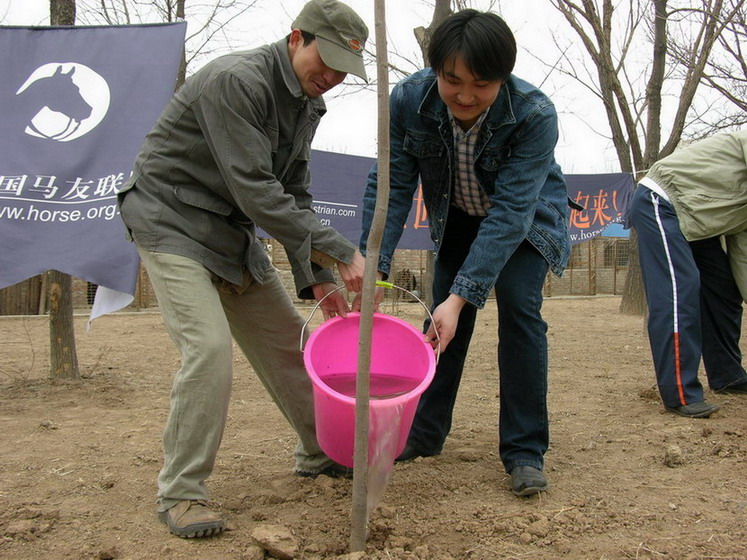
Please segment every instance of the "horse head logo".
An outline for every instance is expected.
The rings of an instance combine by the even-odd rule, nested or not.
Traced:
[[[25,133],[37,137],[62,142],[66,142],[81,137],[95,128],[103,119],[108,109],[110,101],[110,92],[105,80],[98,74],[86,66],[76,63],[48,63],[36,69],[16,93],[20,105],[24,110]]]

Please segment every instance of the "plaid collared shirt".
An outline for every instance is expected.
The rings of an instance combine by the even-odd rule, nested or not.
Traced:
[[[487,195],[479,186],[473,167],[475,146],[480,128],[487,115],[487,111],[482,114],[474,125],[465,133],[449,111],[449,117],[452,127],[454,138],[454,146],[456,158],[455,173],[455,186],[452,204],[470,215],[477,216],[485,216],[490,205]]]

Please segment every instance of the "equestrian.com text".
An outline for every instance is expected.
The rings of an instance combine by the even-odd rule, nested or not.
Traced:
[[[327,215],[343,217],[356,217],[356,211],[355,207],[343,207],[342,205],[335,207],[326,205],[324,206],[318,204],[313,206],[313,208],[322,225],[327,226],[331,224],[331,219],[320,217],[320,215]]]
[[[85,210],[77,209],[68,210],[64,209],[56,209],[38,208],[31,204],[28,208],[24,208],[5,206],[0,206],[0,221],[1,219],[48,223],[56,223],[75,222],[99,219],[110,220],[119,214],[116,203],[98,207],[92,207]]]

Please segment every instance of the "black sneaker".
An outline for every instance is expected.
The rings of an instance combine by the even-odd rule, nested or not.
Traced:
[[[327,476],[331,478],[353,478],[353,469],[337,463],[334,463],[318,471],[310,471],[298,470],[294,472],[299,476],[309,478],[316,478],[319,476]]]
[[[721,389],[715,390],[716,393],[723,394],[747,394],[747,382],[742,383],[726,387]]]
[[[524,465],[513,468],[510,473],[511,478],[512,492],[516,495],[522,497],[533,495],[547,490],[549,485],[541,470],[531,466]]]
[[[665,407],[667,411],[672,412],[681,416],[692,418],[707,418],[712,414],[716,412],[720,409],[720,405],[709,403],[706,400],[694,403],[677,407]]]
[[[416,449],[408,443],[400,454],[400,455],[395,458],[395,462],[406,462],[411,461],[419,457],[424,457],[429,456],[422,453]]]

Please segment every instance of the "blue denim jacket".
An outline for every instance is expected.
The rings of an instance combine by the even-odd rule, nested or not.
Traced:
[[[571,246],[568,231],[570,212],[566,186],[561,170],[553,157],[558,135],[557,114],[551,101],[537,88],[511,75],[503,86],[480,129],[475,150],[474,168],[480,185],[492,203],[451,290],[477,307],[483,307],[504,265],[522,241],[526,239],[544,256],[553,272],[560,276],[568,261]],[[446,107],[438,93],[435,73],[429,67],[404,79],[393,89],[390,100],[391,122],[390,195],[386,227],[383,235],[378,269],[389,275],[393,253],[402,234],[419,181],[422,182],[424,202],[428,211],[431,237],[438,252],[444,234],[453,185],[454,161],[453,134]],[[377,165],[369,173],[363,206],[363,227],[360,245],[364,255],[374,210],[377,187]]]

